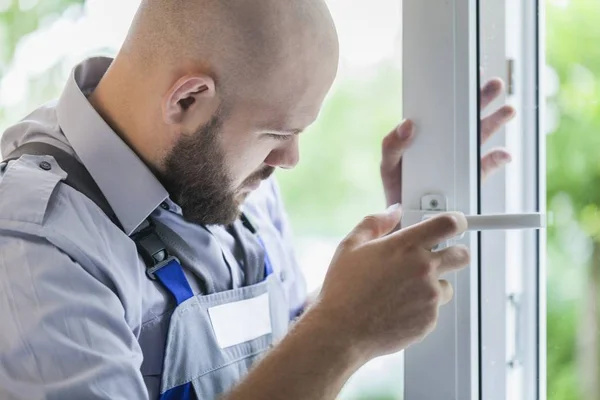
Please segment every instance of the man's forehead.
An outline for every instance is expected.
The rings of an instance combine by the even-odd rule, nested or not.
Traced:
[[[255,126],[262,131],[270,131],[276,133],[295,135],[302,133],[308,127],[314,123],[320,111],[320,104],[302,108],[298,106],[282,107],[277,110],[273,108],[262,110],[264,111],[256,114],[256,119]]]
[[[233,103],[232,112],[234,119],[241,118],[247,120],[251,120],[253,124],[260,129],[271,130],[292,134],[296,134],[300,133],[315,121],[321,109],[324,97],[319,95],[306,96],[305,94],[300,94],[296,97],[286,96],[266,96],[263,94],[240,97],[236,96],[237,100]]]

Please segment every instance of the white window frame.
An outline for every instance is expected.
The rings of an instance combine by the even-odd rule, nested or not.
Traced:
[[[448,200],[448,209],[470,214],[540,212],[545,210],[545,144],[541,126],[543,114],[540,85],[544,57],[543,34],[543,1],[499,0],[428,0],[403,0],[403,93],[404,115],[417,123],[418,137],[404,159],[403,202],[404,210],[420,210],[423,196],[434,193],[444,195]],[[546,398],[545,283],[545,237],[544,230],[470,233],[459,242],[470,246],[473,262],[470,268],[446,277],[455,287],[455,300],[442,308],[437,329],[421,343],[408,349],[405,354],[405,399],[456,399],[525,400]],[[513,154],[513,164],[487,181],[481,192],[479,182],[479,88],[482,81],[491,76],[500,76],[514,90],[494,105],[509,102],[517,108],[519,116],[483,149],[505,145]],[[418,220],[404,218],[403,226],[411,225]],[[479,77],[479,65],[485,68],[483,78]],[[486,35],[492,26],[494,34]]]
[[[403,0],[403,114],[414,121],[418,130],[417,138],[403,159],[403,209],[408,210],[420,210],[422,197],[431,193],[443,194],[448,200],[448,209],[471,215],[478,213],[478,114],[477,29],[476,0]],[[473,267],[446,277],[455,288],[455,297],[452,303],[442,308],[436,330],[421,343],[405,350],[405,399],[476,399],[479,395],[479,341],[478,258],[478,234],[468,234],[460,241],[469,246],[474,263]],[[416,222],[403,217],[403,227]]]

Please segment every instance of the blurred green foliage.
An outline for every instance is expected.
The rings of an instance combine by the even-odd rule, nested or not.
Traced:
[[[19,44],[30,34],[50,24],[60,18],[63,13],[71,6],[84,4],[86,0],[0,0],[0,78],[4,77],[11,65]],[[27,104],[20,104],[22,111],[28,106],[38,105],[56,97],[60,89],[61,75],[59,65],[56,65],[39,76],[30,78]],[[24,116],[14,114],[13,110],[0,107],[0,131]]]
[[[599,262],[593,258],[591,248],[597,248],[600,241],[600,156],[600,45],[600,2],[580,0],[547,2],[547,61],[550,67],[547,74],[546,89],[558,89],[549,95],[549,122],[556,125],[547,139],[547,190],[549,211],[556,221],[548,230],[549,268],[548,293],[548,400],[597,400],[583,397],[581,389],[581,376],[587,372],[578,366],[578,339],[581,322],[591,319],[597,320],[600,316],[586,313],[584,303],[589,287],[585,282],[593,276],[592,272]],[[578,231],[581,237],[577,240],[573,237]],[[599,332],[594,332],[595,340],[598,341]],[[577,246],[577,252],[570,251]]]
[[[49,21],[59,16],[62,11],[72,4],[79,4],[84,2],[84,0],[5,0],[0,3],[2,4],[0,15],[0,77],[10,62],[20,39],[27,34],[33,32],[41,26],[45,21]]]

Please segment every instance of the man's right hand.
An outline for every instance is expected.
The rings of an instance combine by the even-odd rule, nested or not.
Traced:
[[[226,399],[231,400],[265,399],[276,400],[334,400],[345,383],[358,368],[375,357],[399,351],[424,338],[435,327],[440,306],[450,301],[453,295],[450,283],[439,279],[441,275],[461,268],[469,263],[469,253],[465,247],[456,246],[437,252],[430,251],[438,244],[464,232],[468,224],[463,214],[442,215],[393,233],[401,218],[400,208],[365,218],[340,245],[330,267],[317,302],[300,318],[286,338],[261,362],[251,371],[249,375]]]
[[[440,305],[448,303],[453,295],[453,289],[447,281],[439,279],[443,274],[460,269],[469,264],[469,250],[463,246],[454,246],[435,253],[430,250],[441,243],[463,233],[468,226],[464,215],[457,213],[444,214],[391,234],[400,221],[402,212],[400,208],[391,208],[387,212],[367,217],[349,234],[339,247],[330,266],[317,305],[321,317],[330,319],[339,329],[339,339],[351,343],[354,351],[358,349],[365,362],[375,357],[400,351],[421,340],[434,329],[438,318]]]

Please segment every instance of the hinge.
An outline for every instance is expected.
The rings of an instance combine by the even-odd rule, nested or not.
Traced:
[[[522,317],[521,313],[522,309],[522,300],[520,295],[516,294],[512,294],[508,296],[508,304],[513,313],[514,319],[514,346],[513,353],[508,358],[508,367],[512,369],[517,368],[522,365],[523,359],[522,338]]]

